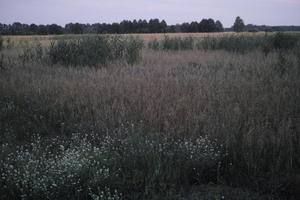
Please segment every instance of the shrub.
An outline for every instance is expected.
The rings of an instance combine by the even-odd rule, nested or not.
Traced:
[[[148,49],[149,48],[153,50],[159,50],[160,46],[160,44],[158,40],[156,39],[149,41],[148,45]]]
[[[41,43],[37,42],[36,43],[29,47],[27,47],[24,49],[22,51],[19,55],[19,58],[23,63],[28,62],[41,62],[43,58],[44,54],[44,51],[42,46]]]
[[[141,50],[143,46],[143,42],[141,40],[134,38],[130,38],[126,40],[125,41],[125,57],[128,64],[132,64],[137,63],[140,57],[140,50]],[[113,45],[113,50],[116,51],[116,49]]]
[[[243,53],[255,50],[261,50],[267,55],[270,51],[283,49],[287,50],[291,50],[295,48],[299,39],[298,35],[294,35],[279,33],[274,34],[276,35],[267,35],[267,34],[263,36],[259,35],[234,35],[218,37],[205,37],[199,41],[196,45],[198,49],[211,50],[224,50],[232,52]]]
[[[170,50],[174,51],[181,50],[192,50],[194,47],[194,38],[192,37],[183,38],[177,37],[171,38],[167,36],[165,36],[165,37],[161,42],[161,48],[164,50]],[[158,42],[154,40],[155,41],[152,41],[150,48],[154,49],[153,46],[154,45],[156,49],[159,45]]]
[[[186,38],[180,39],[180,49],[183,50],[192,50],[194,46],[194,38],[192,37],[188,37]]]
[[[114,60],[125,59],[127,63],[132,64],[138,61],[140,55],[140,51],[143,45],[142,41],[135,38],[107,37],[109,36],[98,36],[96,37],[87,37],[78,39],[70,40],[59,40],[56,42],[51,43],[48,53],[50,60],[53,64],[59,63],[65,65],[72,65],[76,66],[80,65],[95,66],[99,65],[104,66],[109,62]]]
[[[177,37],[175,38],[171,38],[167,36],[165,36],[162,42],[162,49],[165,50],[171,50],[175,51],[176,50],[180,50],[180,41],[181,39]]]
[[[204,37],[203,39],[199,41],[196,45],[198,49],[209,50],[213,50],[217,49],[217,38],[213,37]]]
[[[0,52],[3,48],[3,45],[4,41],[2,37],[0,35]]]
[[[293,35],[289,34],[286,34],[279,32],[277,33],[276,33],[273,39],[273,44],[275,49],[284,49],[286,50],[295,48],[297,44],[298,40],[298,38]]]

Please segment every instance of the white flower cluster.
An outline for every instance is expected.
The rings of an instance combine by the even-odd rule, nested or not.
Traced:
[[[73,134],[72,139],[53,138],[48,140],[35,136],[33,140],[29,145],[23,146],[18,146],[16,150],[11,153],[7,153],[11,147],[8,143],[1,146],[0,155],[4,158],[0,162],[0,169],[1,177],[0,184],[3,188],[0,192],[5,191],[15,191],[18,197],[25,199],[56,199],[67,192],[71,195],[84,196],[89,195],[90,198],[100,200],[118,200],[122,197],[117,191],[111,192],[109,187],[119,182],[117,179],[122,177],[126,171],[121,171],[126,163],[138,162],[145,166],[158,165],[162,162],[167,165],[169,161],[188,166],[187,168],[209,167],[215,164],[220,160],[221,156],[217,143],[206,137],[201,137],[195,140],[187,139],[171,139],[169,138],[151,139],[144,137],[113,137],[107,136],[101,139],[95,135],[85,135],[79,134]]]
[[[98,189],[96,193],[95,193],[91,191],[90,190],[89,194],[92,199],[93,200],[121,200],[122,198],[122,193],[120,193],[116,190],[113,191],[115,192],[111,192],[109,188],[107,187],[106,186],[104,190],[99,190],[101,189],[97,188]]]
[[[99,148],[93,148],[86,138],[81,138],[75,133],[68,147],[63,145],[59,145],[56,152],[51,151],[51,145],[55,145],[56,140],[54,138],[49,146],[44,147],[41,143],[40,137],[36,137],[30,146],[19,146],[15,153],[8,154],[1,162],[1,172],[2,185],[8,189],[15,188],[24,199],[30,199],[33,197],[37,198],[41,195],[48,198],[59,196],[61,191],[65,191],[70,190],[79,193],[83,190],[81,183],[81,178],[89,178],[89,183],[94,185],[93,181],[103,181],[111,176],[109,168],[98,159],[99,155],[103,154]],[[1,150],[4,151],[8,144],[3,144]]]

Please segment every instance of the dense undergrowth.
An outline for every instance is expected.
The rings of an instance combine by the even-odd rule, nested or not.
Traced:
[[[189,139],[183,140],[172,140],[168,138],[153,139],[140,136],[129,136],[125,128],[120,137],[108,136],[101,139],[96,135],[73,134],[68,140],[57,137],[53,137],[45,142],[38,135],[26,146],[18,146],[15,152],[7,155],[7,150],[12,146],[8,144],[2,144],[1,171],[2,177],[0,193],[3,199],[18,197],[33,199],[80,199],[84,198],[117,199],[148,199],[157,195],[168,197],[174,194],[177,189],[181,189],[192,182],[207,182],[203,178],[208,170],[217,178],[218,164],[221,160],[220,148],[212,141],[207,138],[201,137],[193,141]],[[167,195],[166,191],[172,192]],[[100,193],[104,193],[102,198]]]
[[[44,47],[37,41],[31,46],[26,47],[20,54],[19,56],[23,63],[28,62],[36,62],[56,64],[61,64],[67,66],[107,66],[107,64],[116,61],[120,61],[126,62],[129,64],[134,64],[140,60],[140,52],[143,46],[143,41],[136,38],[130,37],[106,36],[88,36],[83,38],[67,39],[65,38],[51,42],[50,46]]]
[[[177,38],[165,38],[151,43],[157,51],[141,48],[139,40],[110,37],[105,39],[98,37],[57,41],[51,45],[45,47],[40,41],[32,41],[33,48],[28,49],[28,44],[17,53],[11,55],[5,44],[2,52],[2,67],[0,71],[0,158],[0,199],[9,199],[148,199],[296,199],[299,195],[300,177],[300,140],[299,136],[300,128],[299,120],[300,110],[300,74],[299,39],[289,43],[291,36],[272,35],[272,49],[266,54],[263,48],[263,43],[238,52],[220,48],[196,49],[194,38],[184,38],[179,43]],[[239,35],[216,39],[218,45],[231,41],[236,45],[247,45],[240,41]],[[139,62],[129,62],[127,56],[131,48],[139,51]],[[175,42],[176,51],[164,51]],[[249,38],[249,44],[256,44],[256,38]],[[105,59],[97,56],[106,51]],[[208,42],[212,39],[202,38],[202,42]],[[83,67],[87,65],[107,67]],[[208,45],[215,46],[215,40]],[[92,61],[87,61],[90,55]]]
[[[262,50],[266,54],[274,50],[292,50],[299,46],[299,36],[296,34],[278,33],[273,34],[257,35],[247,34],[249,35],[227,35],[215,37],[213,36],[206,36],[202,38],[188,37],[182,38],[178,37],[172,38],[165,36],[165,38],[160,41],[156,39],[149,41],[148,46],[150,49],[157,50],[170,50],[174,51],[181,50],[190,50],[194,49],[203,50],[224,50],[232,52],[243,53],[256,50]]]

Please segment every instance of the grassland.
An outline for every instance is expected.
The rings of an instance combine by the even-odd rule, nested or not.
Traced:
[[[99,199],[103,200],[134,199],[288,199],[299,198],[300,176],[300,39],[299,33],[283,34],[246,33],[242,34],[167,34],[153,34],[97,37],[97,35],[78,35],[26,37],[3,37],[0,59],[0,135],[1,139],[0,164],[0,199]]]

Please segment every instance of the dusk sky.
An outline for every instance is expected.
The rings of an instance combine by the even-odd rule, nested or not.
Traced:
[[[92,23],[106,23],[119,22],[125,19],[131,20],[136,19],[147,19],[154,18],[165,19],[168,24],[172,24],[195,21],[199,21],[203,18],[211,18],[221,21],[225,27],[231,27],[236,16],[240,16],[244,20],[246,24],[250,23],[260,25],[300,25],[300,0],[122,0],[110,0],[106,1],[102,0],[0,0],[0,23],[7,23],[19,22],[23,23],[48,24],[54,23],[64,25],[69,22]]]

